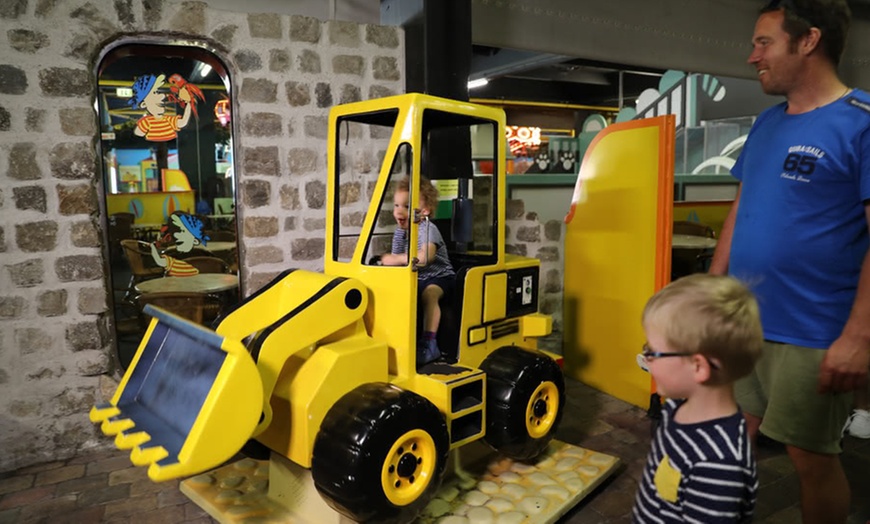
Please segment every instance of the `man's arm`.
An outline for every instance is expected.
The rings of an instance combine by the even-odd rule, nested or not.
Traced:
[[[708,272],[712,274],[721,275],[727,274],[730,256],[731,243],[737,210],[739,203],[742,186],[740,183],[735,199],[727,216],[717,242],[717,244]]]
[[[866,386],[870,364],[870,251],[867,252],[863,262],[856,295],[849,317],[839,338],[835,340],[826,353],[821,365],[818,389],[820,393],[854,391]],[[869,230],[870,228],[870,201],[865,206],[865,212]]]

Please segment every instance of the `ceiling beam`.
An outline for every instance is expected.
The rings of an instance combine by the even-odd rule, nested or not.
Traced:
[[[587,0],[580,2],[573,0],[472,0],[472,39],[475,44],[501,48],[518,49],[637,66],[713,74],[737,78],[755,78],[755,71],[746,62],[751,37],[760,4],[758,0],[656,0]],[[866,2],[853,2],[853,19],[846,51],[840,68],[844,81],[865,88],[870,87],[870,19]]]
[[[487,85],[471,90],[469,94],[475,98],[520,100],[557,103],[615,107],[619,107],[619,84],[588,84],[550,80],[536,80],[508,77],[501,77],[490,81]],[[623,84],[623,96],[627,104],[633,104],[638,95],[645,89],[658,87],[658,77],[639,77]]]

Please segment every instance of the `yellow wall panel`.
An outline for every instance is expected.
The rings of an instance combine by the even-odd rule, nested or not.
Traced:
[[[182,211],[193,214],[195,208],[193,191],[175,192],[126,193],[118,194],[110,194],[106,195],[107,211],[109,215],[114,213],[125,212],[133,213],[137,224],[162,224],[167,221],[167,217],[175,211]]]
[[[670,242],[673,202],[674,119],[672,115],[611,125],[599,133],[586,152],[575,189],[571,210],[566,218],[565,257],[565,297],[564,322],[566,326],[564,353],[566,372],[584,383],[639,406],[647,407],[653,388],[650,376],[636,365],[636,356],[645,340],[641,324],[642,309],[650,296],[667,283],[670,272]]]
[[[676,221],[683,221],[688,220],[698,222],[712,227],[715,232],[717,237],[720,235],[722,227],[733,202],[733,201],[688,202],[678,202],[674,204],[673,219]]]

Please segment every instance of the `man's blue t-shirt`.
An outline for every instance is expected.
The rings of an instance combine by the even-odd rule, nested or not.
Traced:
[[[854,89],[850,94],[832,103],[803,114],[787,115],[785,102],[760,114],[731,173],[743,183],[730,253],[729,272],[751,286],[758,297],[765,339],[815,348],[827,348],[840,334],[850,313],[855,296],[862,263],[868,250],[868,227],[864,201],[870,200],[870,95]]]

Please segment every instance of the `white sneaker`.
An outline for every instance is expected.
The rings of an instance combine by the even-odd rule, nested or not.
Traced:
[[[845,429],[845,433],[857,438],[866,439],[870,439],[870,411],[862,409],[855,409],[848,419]]]

